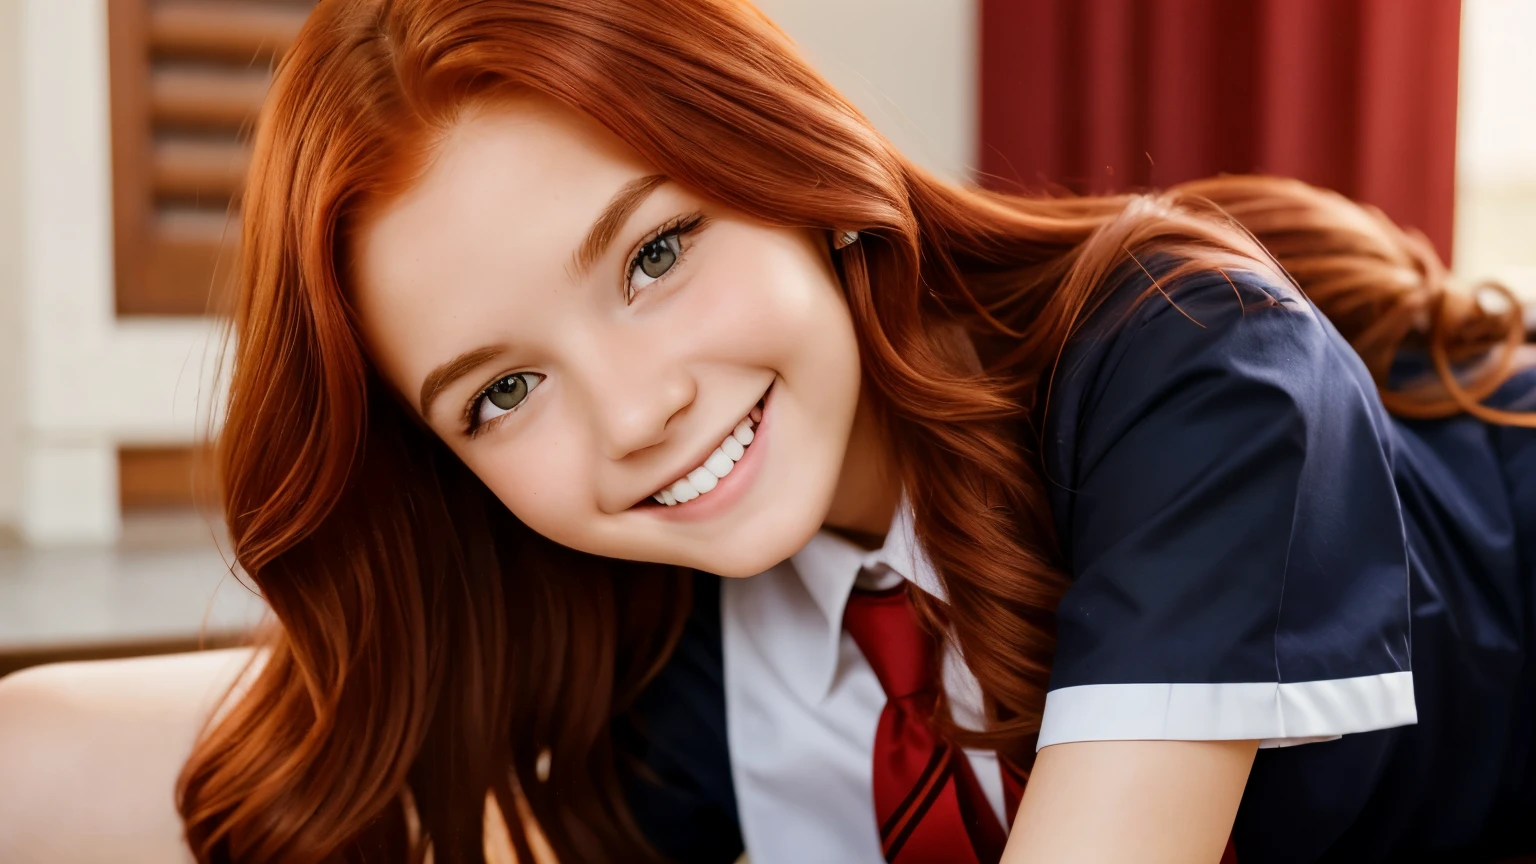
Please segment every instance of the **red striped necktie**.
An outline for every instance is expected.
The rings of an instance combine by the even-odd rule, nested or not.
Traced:
[[[873,793],[883,855],[891,864],[997,864],[1007,840],[1007,831],[998,821],[963,751],[934,733],[931,724],[937,697],[937,641],[920,626],[904,583],[882,591],[853,590],[844,612],[844,625],[874,671],[888,699],[878,721],[873,758]],[[1021,802],[1026,777],[1007,760],[999,755],[1009,829]],[[1220,864],[1236,864],[1235,848],[1230,838]]]
[[[844,624],[878,678],[888,698],[878,722],[874,748],[873,787],[876,814],[885,861],[897,864],[997,864],[1008,836],[988,802],[964,752],[935,733],[931,724],[937,698],[937,642],[919,625],[904,584],[881,592],[854,590],[845,609]],[[1018,774],[1004,767],[1005,812],[1011,820],[1022,794],[1023,782]]]

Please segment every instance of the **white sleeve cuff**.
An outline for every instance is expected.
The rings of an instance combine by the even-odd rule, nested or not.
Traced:
[[[1360,677],[1303,682],[1179,683],[1096,684],[1062,688],[1048,692],[1037,747],[1070,742],[1104,740],[1258,740],[1263,748],[1330,740],[1341,735],[1413,724],[1417,721],[1411,670]]]

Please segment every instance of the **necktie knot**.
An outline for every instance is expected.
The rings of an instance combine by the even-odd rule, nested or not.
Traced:
[[[880,591],[854,590],[850,596],[844,615],[844,625],[875,673],[888,699],[898,700],[916,696],[933,696],[935,678],[935,641],[920,625],[903,583],[894,588]]]

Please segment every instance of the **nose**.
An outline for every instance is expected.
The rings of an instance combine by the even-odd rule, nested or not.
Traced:
[[[577,375],[587,396],[598,442],[605,457],[615,461],[664,441],[670,420],[695,400],[696,383],[684,363],[651,340],[641,338],[639,333],[616,333],[617,328],[607,328],[602,337],[593,339],[579,365]]]

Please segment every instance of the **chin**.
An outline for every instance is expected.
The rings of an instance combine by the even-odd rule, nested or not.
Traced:
[[[705,559],[693,562],[689,566],[727,578],[746,578],[762,573],[799,551],[820,528],[825,517],[825,508],[812,507],[800,512],[756,513],[743,538],[731,538],[709,550]]]
[[[726,578],[747,578],[760,574],[789,556],[766,557],[742,556],[730,560],[713,562],[710,566],[696,568]]]

